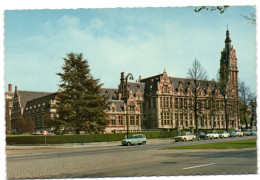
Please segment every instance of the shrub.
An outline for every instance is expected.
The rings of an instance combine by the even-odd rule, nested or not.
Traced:
[[[125,138],[126,133],[120,133],[116,134],[97,134],[77,135],[50,135],[46,137],[47,144],[55,144],[74,143],[83,143],[98,142],[102,142],[119,141]],[[9,144],[44,144],[45,142],[45,137],[40,135],[29,135],[25,136],[19,135],[20,136],[13,135],[11,136],[7,136],[6,139],[6,143]],[[148,139],[157,138],[169,138],[177,135],[179,133],[178,132],[174,130],[172,131],[166,131],[146,132],[140,132],[140,134],[145,134]],[[136,133],[130,133],[133,134],[138,134]]]

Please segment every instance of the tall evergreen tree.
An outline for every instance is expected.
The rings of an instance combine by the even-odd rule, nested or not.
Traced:
[[[107,98],[101,95],[101,87],[103,84],[99,83],[99,79],[95,79],[90,73],[90,70],[87,59],[83,59],[82,53],[78,54],[72,53],[68,53],[67,58],[63,58],[65,63],[62,67],[63,73],[56,73],[61,78],[61,82],[60,86],[61,90],[57,95],[57,110],[58,118],[56,118],[51,122],[57,130],[62,126],[65,130],[77,132],[75,133],[78,134],[82,131],[89,133],[98,133],[103,132],[108,122],[106,119],[106,115],[103,110],[107,107]]]

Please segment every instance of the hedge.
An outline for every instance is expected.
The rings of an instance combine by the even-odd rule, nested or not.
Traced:
[[[116,134],[98,134],[78,135],[50,135],[46,137],[47,143],[48,144],[54,144],[75,143],[81,143],[100,142],[119,141],[125,138],[126,133],[120,133]],[[44,136],[40,135],[36,135],[24,136],[18,135],[20,136],[7,136],[6,139],[6,143],[11,145],[16,144],[44,144],[45,140]],[[172,131],[167,131],[147,132],[143,132],[139,134],[145,134],[148,139],[155,138],[169,138],[177,135],[178,131],[174,130]]]

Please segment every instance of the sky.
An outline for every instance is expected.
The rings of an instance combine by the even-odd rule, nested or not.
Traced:
[[[4,44],[5,50],[4,54],[5,68],[4,76],[5,80],[5,90],[7,91],[9,83],[21,90],[43,91],[56,92],[61,79],[55,73],[62,72],[61,67],[64,63],[63,59],[69,52],[83,53],[83,57],[88,60],[92,74],[95,78],[99,78],[104,88],[117,88],[120,80],[120,72],[132,73],[136,81],[140,74],[142,78],[162,73],[164,68],[171,77],[187,77],[187,70],[197,58],[208,73],[209,80],[216,77],[218,71],[220,56],[223,49],[227,26],[229,30],[232,43],[237,53],[239,73],[239,79],[245,82],[255,93],[256,89],[256,26],[249,23],[240,15],[248,15],[255,12],[255,8],[251,6],[231,6],[223,15],[216,11],[202,11],[198,13],[194,13],[194,7],[120,8],[49,10],[5,10],[4,15],[5,21],[4,34]]]

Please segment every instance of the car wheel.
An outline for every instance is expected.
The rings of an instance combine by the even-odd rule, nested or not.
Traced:
[[[178,140],[175,140],[175,142],[178,142]]]
[[[145,140],[143,143],[142,141],[142,145],[145,145],[146,144]]]
[[[183,141],[184,143],[186,140],[186,138],[184,138]]]
[[[128,141],[127,146],[131,146],[131,143],[129,142]]]

